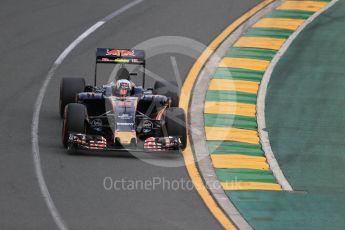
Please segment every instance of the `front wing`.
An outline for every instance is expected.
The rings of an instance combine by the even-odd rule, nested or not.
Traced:
[[[173,136],[165,137],[150,137],[145,139],[143,145],[139,146],[138,145],[134,146],[117,146],[113,144],[107,143],[107,140],[103,136],[97,135],[90,135],[78,133],[76,134],[70,134],[67,146],[68,150],[77,150],[100,151],[132,151],[157,152],[172,151],[181,150],[182,146],[181,141],[179,137],[171,137]]]

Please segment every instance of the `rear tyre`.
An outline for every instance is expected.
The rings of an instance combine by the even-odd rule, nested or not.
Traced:
[[[85,133],[86,129],[86,127],[87,111],[85,105],[76,103],[69,103],[65,108],[63,124],[62,131],[62,142],[65,148],[66,147],[67,147],[68,140],[70,132],[71,133]]]
[[[168,97],[171,99],[171,107],[178,107],[179,105],[179,89],[177,83],[172,81],[169,81],[169,84],[162,82],[156,81],[154,85],[154,94],[163,95],[167,96]]]
[[[182,150],[186,149],[187,139],[186,122],[185,113],[183,109],[174,107],[175,108],[168,108],[166,111],[165,121],[166,133],[167,135],[164,136],[176,136],[180,137],[182,144]]]
[[[61,80],[60,89],[59,110],[61,118],[63,118],[64,110],[66,105],[70,103],[76,102],[76,94],[77,94],[84,91],[85,89],[85,80],[82,78],[64,78]]]

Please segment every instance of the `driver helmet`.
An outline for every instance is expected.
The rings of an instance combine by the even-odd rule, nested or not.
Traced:
[[[131,83],[130,81],[125,79],[120,79],[122,80],[118,80],[115,85],[115,95],[118,96],[122,97],[129,96],[131,93]]]

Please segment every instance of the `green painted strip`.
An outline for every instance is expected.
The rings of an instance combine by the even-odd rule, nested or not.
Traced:
[[[266,16],[266,17],[271,18],[282,18],[299,19],[307,19],[316,12],[309,11],[295,10],[273,10],[267,15]]]
[[[230,48],[225,56],[232,57],[246,58],[257,59],[266,60],[271,61],[276,53],[278,52],[274,50],[265,49],[251,48]]]
[[[283,29],[265,28],[250,28],[244,35],[244,36],[255,37],[268,37],[282,39],[286,39],[295,31],[291,30]]]
[[[213,76],[213,78],[218,79],[227,79],[246,80],[251,81],[260,82],[264,73],[263,71],[259,71],[240,69],[234,68],[218,67],[216,70],[216,71]]]
[[[252,144],[239,142],[229,141],[207,141],[209,152],[211,154],[241,154],[253,156],[264,156],[264,153],[262,149],[260,144]]]
[[[251,169],[234,168],[230,169],[216,169],[221,172],[224,171],[226,171],[228,173],[237,173],[248,174],[252,174],[269,175],[273,175],[273,173],[272,172],[267,170]]]
[[[221,182],[253,182],[272,183],[276,183],[276,181],[271,171],[264,170],[248,169],[215,169],[215,172],[218,178]]]
[[[242,92],[236,91],[215,90],[214,90],[208,90],[206,96],[206,101],[228,101],[244,103],[252,104],[256,104],[256,100],[257,95],[255,94]]]
[[[212,127],[232,127],[236,128],[245,129],[256,130],[257,128],[256,118],[254,117],[238,116],[234,115],[220,114],[204,114],[204,118],[205,126]]]

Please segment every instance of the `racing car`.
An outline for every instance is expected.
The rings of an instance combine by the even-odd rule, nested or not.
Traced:
[[[97,48],[94,81],[94,85],[85,85],[85,78],[65,78],[61,79],[59,105],[60,115],[63,119],[62,132],[62,144],[70,152],[76,152],[80,150],[97,151],[121,151],[125,150],[134,151],[180,151],[186,147],[186,135],[185,113],[183,109],[178,107],[179,98],[176,81],[156,81],[153,88],[144,89],[145,81],[145,54],[144,50]],[[99,63],[117,65],[118,69],[114,81],[101,86],[97,86],[97,67]],[[139,72],[129,72],[127,65],[136,65],[142,67],[142,86],[136,86],[131,79],[138,76]]]

